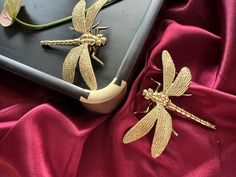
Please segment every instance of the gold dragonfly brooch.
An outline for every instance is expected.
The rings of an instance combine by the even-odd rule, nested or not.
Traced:
[[[81,75],[88,87],[92,90],[97,90],[97,84],[91,61],[90,56],[102,65],[103,63],[96,55],[97,48],[101,46],[106,44],[106,38],[100,32],[100,30],[104,30],[109,27],[98,27],[99,23],[92,26],[95,19],[98,13],[102,7],[106,4],[108,0],[99,0],[92,5],[87,9],[85,9],[86,5],[85,0],[80,0],[76,5],[73,10],[72,15],[72,22],[74,27],[72,29],[83,34],[79,38],[66,40],[47,40],[41,41],[41,46],[57,46],[61,45],[68,46],[78,46],[70,50],[64,61],[62,71],[62,76],[65,81],[72,83],[74,82],[75,72],[77,66],[79,61],[79,68]]]
[[[179,135],[172,129],[172,119],[170,115],[166,110],[167,109],[174,111],[185,117],[212,129],[216,129],[215,125],[212,124],[190,113],[179,107],[172,102],[169,97],[172,96],[179,96],[183,95],[188,88],[190,84],[191,80],[191,75],[190,71],[187,67],[183,67],[180,71],[177,77],[175,79],[176,71],[175,66],[169,52],[165,50],[162,52],[163,74],[163,87],[162,91],[159,91],[161,84],[157,82],[158,86],[155,91],[151,88],[143,90],[143,95],[145,99],[153,101],[150,103],[155,103],[155,107],[149,112],[149,107],[145,112],[148,112],[143,118],[139,121],[124,135],[123,139],[123,143],[127,144],[137,140],[147,134],[151,130],[155,123],[156,123],[155,131],[151,147],[151,155],[155,158],[161,155],[168,143],[170,139],[172,131],[173,131],[175,135]]]

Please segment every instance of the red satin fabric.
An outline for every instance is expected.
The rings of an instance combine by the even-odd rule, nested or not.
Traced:
[[[235,176],[236,152],[236,84],[235,75],[236,61],[235,38],[236,24],[236,0],[228,0],[208,1],[204,0],[169,0],[162,9],[157,22],[153,29],[154,34],[148,42],[146,58],[143,58],[145,64],[141,72],[135,76],[135,80],[122,107],[115,112],[108,115],[100,115],[91,113],[72,103],[68,99],[59,97],[51,91],[33,83],[12,75],[4,71],[0,71],[0,177],[111,177],[228,177]],[[150,152],[151,141],[153,136],[153,129],[148,135],[133,143],[124,145],[122,139],[126,131],[140,119],[143,115],[134,116],[132,112],[146,109],[148,103],[142,98],[142,89],[156,86],[150,79],[151,77],[157,80],[161,80],[160,70],[162,66],[160,58],[161,53],[165,48],[170,52],[178,70],[185,65],[192,71],[193,81],[188,92],[192,93],[192,97],[183,97],[172,99],[175,104],[217,125],[217,129],[214,131],[180,117],[176,114],[171,113],[173,120],[173,128],[178,132],[179,136],[172,136],[167,148],[161,156],[155,159],[151,157]]]

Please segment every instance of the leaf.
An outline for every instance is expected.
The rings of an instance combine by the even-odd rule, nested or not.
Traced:
[[[14,21],[15,17],[18,15],[22,2],[22,0],[6,0],[4,4],[4,8],[1,13],[0,16],[0,24],[5,27],[7,27],[11,25]]]
[[[9,15],[5,9],[4,8],[0,15],[0,24],[5,27],[7,27],[11,25],[13,20]]]
[[[6,10],[10,17],[14,19],[18,14],[21,7],[22,1],[23,0],[6,0],[4,5],[4,9]]]

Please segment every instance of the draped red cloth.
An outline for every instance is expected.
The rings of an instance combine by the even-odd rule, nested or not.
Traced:
[[[146,58],[142,58],[144,65],[140,73],[136,75],[122,106],[112,113],[107,115],[102,115],[91,113],[80,106],[70,102],[67,98],[61,98],[50,90],[1,70],[0,77],[0,177],[103,177],[219,177],[230,177],[235,176],[236,152],[236,83],[235,75],[236,61],[236,52],[235,48],[236,40],[236,0],[219,0],[215,1],[203,0],[168,0],[164,5],[153,29],[153,34],[147,43]],[[132,144],[123,144],[122,139],[126,131],[135,124],[143,115],[134,116],[133,111],[146,110],[147,104],[142,95],[142,89],[151,87],[155,89],[156,85],[150,79],[151,77],[161,81],[161,53],[165,48],[170,52],[178,70],[184,66],[190,67],[193,79],[190,88],[187,92],[193,96],[174,98],[173,102],[192,113],[217,125],[217,130],[211,130],[191,121],[182,118],[175,113],[171,113],[174,130],[178,132],[179,136],[172,136],[167,147],[161,156],[155,159],[151,157],[150,150],[154,129],[144,137]]]

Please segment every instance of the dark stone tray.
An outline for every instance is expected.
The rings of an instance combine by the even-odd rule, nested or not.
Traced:
[[[102,32],[108,39],[106,46],[99,48],[97,55],[104,63],[104,68],[92,60],[92,62],[98,85],[98,91],[89,91],[79,73],[74,84],[68,83],[62,80],[62,66],[64,59],[72,47],[58,47],[44,48],[40,46],[40,41],[46,39],[72,39],[80,36],[81,34],[76,32],[70,31],[68,27],[73,25],[69,23],[43,30],[35,31],[27,30],[16,24],[8,28],[0,27],[0,68],[1,68],[48,87],[54,90],[79,100],[93,110],[100,112],[108,112],[114,109],[125,93],[127,82],[134,66],[135,65],[152,26],[155,20],[159,10],[162,4],[163,0],[124,0],[100,11],[94,23],[101,21],[101,26],[109,26],[110,28]],[[43,1],[36,1],[24,0],[24,8],[20,10],[19,18],[34,23],[45,23],[71,15],[71,12],[77,1],[57,0]],[[91,5],[96,0],[87,0],[87,7]],[[112,107],[105,110],[101,107],[107,106]]]

